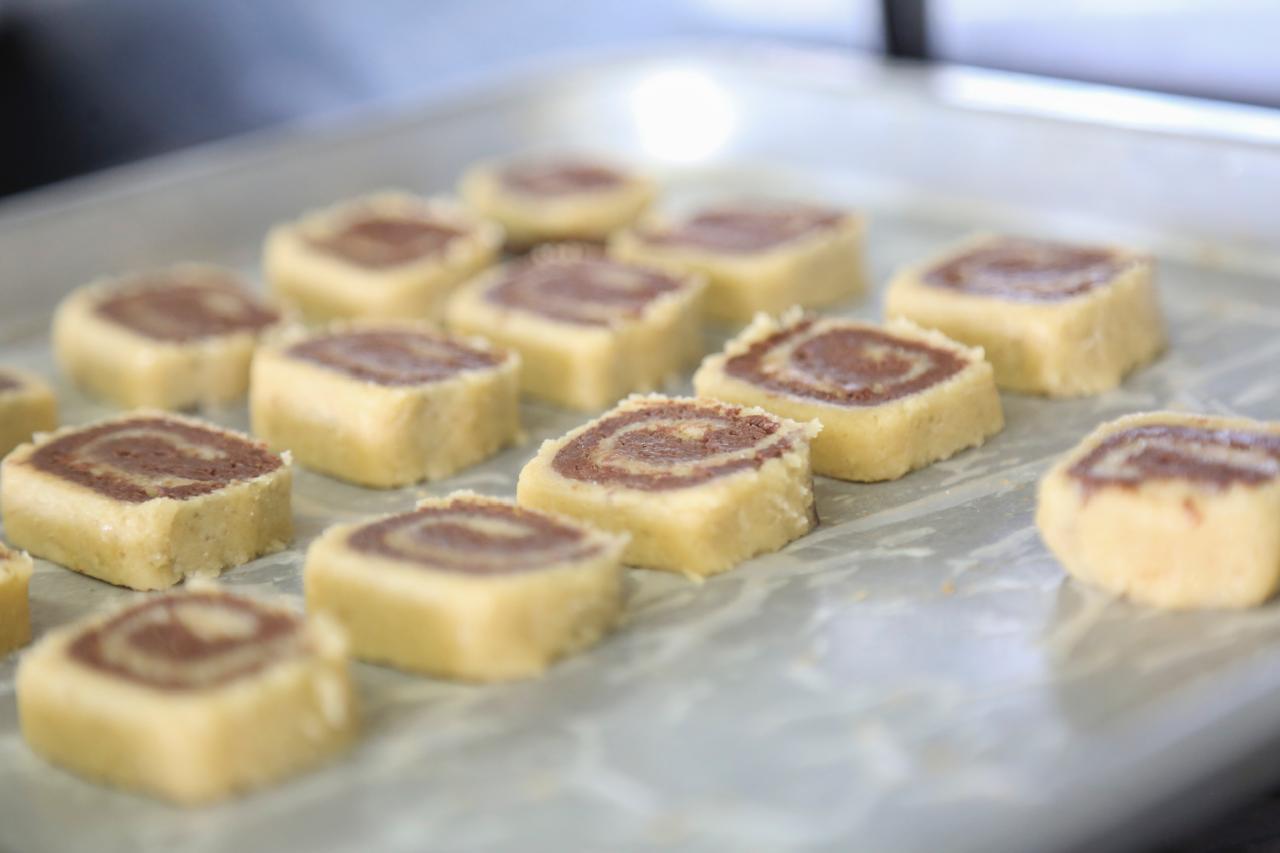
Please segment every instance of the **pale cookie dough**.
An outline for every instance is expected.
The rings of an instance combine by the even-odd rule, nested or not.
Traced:
[[[726,571],[751,556],[774,551],[808,532],[816,524],[809,443],[821,427],[816,423],[801,424],[755,409],[701,399],[638,395],[628,398],[611,411],[559,439],[547,441],[519,475],[516,500],[520,505],[573,516],[602,529],[632,534],[623,562],[700,577]]]
[[[357,658],[433,675],[479,682],[536,676],[560,658],[596,644],[613,626],[620,611],[623,571],[619,560],[627,537],[603,533],[573,521],[469,493],[457,493],[447,498],[425,500],[412,511],[328,529],[309,549],[303,573],[308,610],[330,614],[347,628]]]
[[[274,226],[267,236],[264,251],[264,273],[276,297],[311,322],[360,317],[387,319],[437,319],[453,287],[494,262],[504,241],[501,226],[474,216],[446,199],[426,199],[400,192],[383,192],[304,215],[299,221]]]
[[[649,206],[655,195],[655,184],[649,179],[611,164],[587,159],[562,157],[482,162],[467,170],[459,183],[459,194],[472,210],[503,225],[509,247],[519,249],[545,242],[571,241],[601,243],[612,233],[634,222]]]
[[[87,393],[124,408],[143,407],[178,409],[230,403],[242,399],[247,389],[249,365],[259,334],[280,320],[276,312],[248,293],[233,273],[214,266],[190,264],[99,281],[78,289],[62,301],[54,316],[52,334],[55,356],[62,371]]]
[[[924,330],[907,321],[892,322],[882,327],[850,320],[805,316],[796,310],[780,321],[763,315],[727,346],[724,353],[709,357],[693,377],[698,395],[745,405],[753,405],[797,421],[819,420],[823,429],[811,442],[814,473],[855,481],[891,480],[983,442],[1003,428],[1003,415],[990,364],[985,361],[981,350],[965,347],[934,331]]]
[[[164,589],[190,576],[210,576],[286,546],[292,536],[290,462],[245,436],[191,419],[155,412],[140,412],[81,427],[65,428],[18,448],[0,464],[0,503],[5,531],[12,543],[40,557],[111,583],[141,590]]]
[[[46,759],[88,779],[188,805],[200,804],[264,786],[318,764],[349,745],[358,727],[345,638],[340,628],[323,616],[302,617],[285,608],[209,588],[138,599],[121,609],[57,630],[39,642],[23,659],[17,674],[18,709],[22,733],[31,748]]]
[[[1040,483],[1036,521],[1045,543],[1072,576],[1145,604],[1169,608],[1242,607],[1264,603],[1280,587],[1280,423],[1166,412],[1127,416],[1099,427],[1051,469]]]
[[[57,401],[51,388],[42,380],[28,373],[5,367],[0,367],[0,459],[6,455],[17,446],[30,440],[35,433],[49,431],[57,427]]]
[[[680,221],[653,220],[617,234],[610,242],[610,253],[621,259],[705,276],[708,280],[707,313],[712,319],[734,324],[747,323],[759,312],[779,314],[791,306],[817,307],[860,295],[866,290],[863,255],[863,218],[852,213],[809,205],[755,202],[712,206]]]
[[[481,277],[461,289],[448,303],[447,324],[458,331],[480,335],[520,353],[522,361],[521,387],[529,395],[572,409],[587,411],[603,409],[632,392],[652,390],[695,363],[702,353],[702,279],[621,262],[580,248],[548,246]]]
[[[0,657],[26,644],[30,639],[30,607],[28,594],[29,582],[33,572],[32,560],[28,555],[8,549],[4,544],[0,542]]]
[[[446,335],[419,324],[365,322],[332,327],[300,339],[284,340],[263,347],[254,363],[251,396],[252,431],[274,449],[291,451],[296,460],[309,468],[364,486],[387,488],[447,477],[515,443],[520,437],[518,398],[519,357],[478,340]]]
[[[1154,284],[1154,260],[1123,248],[1085,246],[994,235],[979,235],[931,260],[899,271],[889,286],[885,307],[887,317],[904,317],[970,345],[982,347],[994,367],[997,385],[1009,390],[1059,397],[1097,394],[1115,388],[1129,372],[1153,360],[1165,347],[1166,331]]]

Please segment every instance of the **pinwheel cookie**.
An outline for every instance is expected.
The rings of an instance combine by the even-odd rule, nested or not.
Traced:
[[[111,583],[142,590],[166,588],[189,576],[208,576],[286,546],[292,535],[290,462],[240,434],[190,419],[156,412],[140,412],[84,426],[59,430],[13,451],[0,466],[0,503],[6,535],[14,544],[38,556]]]
[[[0,657],[28,642],[30,638],[30,607],[28,595],[29,582],[33,572],[32,561],[28,555],[10,550],[0,541]]]
[[[358,721],[349,677],[346,642],[340,629],[322,616],[301,617],[287,608],[208,588],[145,598],[117,610],[59,629],[42,640],[24,657],[17,675],[18,710],[23,735],[32,749],[52,762],[88,778],[185,804],[198,804],[265,785],[313,765],[348,745],[355,733]]]
[[[521,387],[530,395],[577,410],[600,410],[632,392],[653,390],[697,361],[702,352],[702,279],[614,260],[578,247],[544,247],[531,256],[510,263],[463,287],[449,302],[447,317],[452,329],[483,336],[521,353]]]
[[[610,251],[618,258],[637,263],[657,265],[680,272],[702,274],[708,279],[707,314],[713,319],[736,324],[749,322],[757,312],[779,314],[791,306],[819,306],[860,295],[865,289],[862,241],[864,226],[861,216],[844,211],[812,205],[777,202],[747,202],[712,206],[683,219],[650,221],[619,233],[610,241]]]
[[[566,514],[605,530],[630,533],[631,539],[623,560],[635,565],[701,576],[725,571],[751,556],[773,551],[809,531],[816,523],[808,443],[821,427],[816,423],[801,424],[755,409],[708,400],[635,395],[597,419],[556,440],[546,442],[520,473],[516,498],[521,505]]]
[[[994,367],[997,385],[1010,390],[1057,396],[1077,396],[1101,393],[1118,385],[1129,372],[1153,360],[1166,345],[1165,327],[1154,284],[1154,260],[1127,249],[1079,245],[982,234],[927,262],[904,269],[894,277],[886,297],[886,316],[906,318],[970,345],[982,347]]]
[[[349,629],[355,654],[367,660],[446,677],[488,681],[537,675],[556,659],[594,644],[613,626],[621,605],[621,553],[627,537],[603,533],[571,520],[469,493],[458,493],[448,498],[423,501],[413,511],[329,529],[308,551],[304,576],[308,608],[329,613]]]
[[[400,192],[382,192],[307,214],[295,222],[278,225],[268,233],[264,251],[264,272],[277,298],[313,323],[345,318],[416,319],[438,317],[448,294],[457,284],[493,262],[502,246],[503,230],[494,223],[476,218],[458,205],[444,199],[426,199]]]
[[[617,230],[632,223],[650,204],[656,192],[652,180],[616,166],[593,159],[543,156],[481,163],[469,169],[460,181],[459,194],[480,215],[493,219],[504,227],[509,247],[520,249],[544,242],[565,241],[600,243]]]
[[[386,488],[442,478],[490,456],[519,439],[518,385],[519,357],[475,339],[450,336],[418,324],[365,322],[338,326],[300,338],[277,341],[263,348],[253,366],[251,417],[254,433],[278,450],[290,450],[302,465],[358,484]]]
[[[210,266],[190,264],[100,281],[76,290],[60,304],[54,317],[52,334],[56,359],[65,374],[88,393],[124,408],[147,407],[178,409],[235,402],[247,391],[250,361],[259,336],[280,319],[277,313],[247,292],[233,272]]]
[[[57,425],[57,404],[53,391],[45,382],[26,372],[0,367],[0,458],[22,443],[29,441],[35,433],[54,429]]]
[[[849,320],[811,317],[794,312],[780,322],[762,315],[720,354],[707,359],[693,378],[698,394],[735,403],[759,406],[778,415],[799,420],[817,419],[823,430],[811,441],[814,472],[842,479],[868,481],[892,479],[982,442],[1003,427],[1003,416],[990,365],[983,358],[982,351],[955,343],[942,335],[900,320],[881,327]]]
[[[1037,522],[1044,541],[1071,575],[1142,603],[1171,608],[1238,607],[1258,604],[1272,596],[1280,585],[1280,424],[1241,419],[1158,412],[1124,417],[1099,427],[1051,469],[1040,483]]]

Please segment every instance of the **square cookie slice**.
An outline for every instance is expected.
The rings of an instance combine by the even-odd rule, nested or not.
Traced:
[[[610,242],[610,253],[623,260],[704,275],[708,280],[707,313],[713,319],[732,324],[748,323],[758,311],[777,315],[794,305],[817,307],[863,294],[866,287],[862,250],[863,218],[848,212],[810,205],[783,203],[742,203],[712,206],[681,220],[649,222],[617,234]]]
[[[361,317],[388,319],[438,318],[447,295],[456,285],[494,262],[504,239],[500,226],[478,218],[445,199],[426,199],[400,192],[383,192],[306,214],[296,222],[278,225],[268,233],[264,250],[264,273],[277,298],[312,322]]]
[[[243,435],[191,419],[155,412],[140,412],[44,435],[12,452],[0,466],[0,502],[6,534],[14,544],[40,557],[114,584],[140,590],[164,589],[190,576],[210,576],[286,546],[292,536],[290,462]]]
[[[605,408],[632,392],[653,390],[697,361],[702,353],[702,279],[618,261],[580,247],[546,247],[485,275],[460,289],[450,301],[446,317],[451,329],[483,336],[521,354],[521,387],[528,394],[568,408],[589,411]]]
[[[459,194],[468,205],[480,215],[498,222],[505,229],[508,247],[519,250],[545,242],[569,241],[603,243],[610,234],[632,223],[647,209],[655,194],[654,183],[647,178],[603,161],[583,157],[545,156],[479,163],[467,170],[459,183]]]
[[[27,372],[0,366],[0,459],[6,455],[18,445],[30,441],[35,433],[49,431],[57,427],[57,403],[54,393],[45,381]]]
[[[29,584],[33,571],[32,560],[28,555],[11,550],[0,541],[0,658],[30,641],[30,624]]]
[[[1264,602],[1280,588],[1280,423],[1162,412],[1127,416],[1099,427],[1053,467],[1040,483],[1036,522],[1046,544],[1070,575],[1144,604],[1170,608],[1244,607]]]
[[[207,587],[142,599],[116,610],[57,630],[40,641],[23,659],[16,678],[20,729],[31,748],[46,759],[88,779],[192,806],[257,788],[315,765],[348,745],[358,728],[343,631],[323,616],[301,617],[289,609]]]
[[[125,408],[144,407],[179,409],[236,402],[247,391],[249,364],[260,333],[280,320],[276,312],[248,293],[233,272],[212,266],[190,264],[98,281],[75,291],[58,306],[51,330],[55,355],[62,371],[87,393]]]
[[[308,610],[329,613],[348,629],[356,657],[417,672],[477,682],[537,676],[557,659],[593,645],[614,626],[621,605],[622,573],[620,558],[627,537],[603,533],[574,521],[469,493],[457,493],[446,498],[425,500],[413,511],[328,529],[309,549],[303,574]]]
[[[757,409],[701,399],[635,395],[592,422],[544,444],[519,475],[516,500],[523,506],[570,515],[602,529],[631,534],[623,562],[697,577],[726,571],[749,557],[777,550],[816,525],[809,443],[821,427],[816,423],[800,424]]]
[[[886,298],[886,316],[906,318],[967,344],[982,347],[994,367],[997,385],[1008,390],[1059,397],[1097,394],[1115,388],[1129,372],[1153,360],[1165,347],[1165,327],[1154,284],[1154,262],[1148,257],[1120,248],[1077,245],[1004,236],[979,235],[927,262],[902,269],[892,280]]]
[[[480,340],[450,336],[419,324],[368,323],[340,325],[297,339],[279,341],[263,347],[254,363],[251,396],[251,419],[254,433],[277,450],[290,450],[298,461],[309,468],[364,486],[387,488],[443,478],[481,461],[517,441],[520,435],[518,403],[519,358],[513,353],[493,347]]]
[[[855,481],[890,480],[981,443],[1004,427],[1002,411],[991,368],[980,349],[965,347],[934,331],[923,330],[907,321],[890,322],[885,328],[845,319],[812,317],[794,311],[781,321],[762,315],[720,354],[708,358],[693,377],[698,395],[761,408],[798,421],[818,420],[823,429],[812,441],[812,462],[815,473]]]

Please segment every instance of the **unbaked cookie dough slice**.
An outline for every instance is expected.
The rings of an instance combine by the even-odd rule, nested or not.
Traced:
[[[508,245],[517,250],[541,243],[564,241],[603,243],[612,233],[634,222],[652,202],[656,188],[650,179],[602,161],[561,156],[484,162],[471,167],[460,180],[459,192],[464,201],[479,214],[499,222],[505,230]]]
[[[447,335],[419,324],[367,322],[337,326],[299,339],[278,341],[263,347],[254,363],[251,396],[252,431],[275,449],[291,451],[298,462],[310,468],[360,485],[387,488],[443,478],[481,461],[520,438],[518,399],[519,356],[479,340]]]
[[[145,407],[180,409],[238,401],[247,390],[250,361],[260,333],[279,321],[277,313],[247,292],[233,272],[212,266],[190,264],[103,280],[76,290],[61,303],[54,317],[52,335],[55,355],[63,372],[77,385],[94,396],[126,408]]]
[[[30,639],[30,627],[29,583],[33,572],[32,560],[28,555],[9,549],[0,541],[0,657],[26,644]]]
[[[521,387],[528,394],[574,410],[600,410],[632,392],[653,390],[694,363],[702,353],[702,279],[618,261],[578,247],[544,247],[529,256],[506,265],[463,287],[450,301],[447,313],[448,324],[459,331],[480,335],[521,353]]]
[[[11,453],[0,466],[0,505],[6,534],[14,544],[38,556],[107,582],[139,590],[164,589],[190,576],[209,576],[286,546],[292,536],[290,461],[243,435],[191,419],[155,412],[140,412],[41,436]]]
[[[557,659],[593,645],[614,626],[621,605],[622,573],[620,558],[627,537],[603,533],[571,520],[469,493],[457,493],[447,498],[425,500],[413,511],[329,529],[309,549],[303,574],[309,610],[329,613],[348,629],[356,657],[417,672],[478,682],[536,676]]]
[[[47,383],[31,374],[7,367],[0,367],[0,459],[17,446],[30,440],[35,433],[49,431],[57,427],[57,403],[54,393]]]
[[[1270,599],[1280,585],[1280,423],[1162,412],[1126,416],[1098,428],[1051,469],[1040,483],[1037,521],[1043,540],[1071,575],[1142,603],[1167,608],[1245,607]]]
[[[23,735],[33,750],[51,762],[90,779],[190,806],[261,787],[313,766],[349,745],[359,725],[350,681],[347,645],[341,629],[323,616],[301,617],[289,609],[207,587],[143,599],[121,609],[54,631],[23,657],[17,676],[18,711]]]
[[[713,319],[736,324],[748,322],[759,312],[779,314],[791,306],[817,307],[860,295],[866,288],[863,260],[863,219],[854,213],[822,207],[782,202],[741,203],[712,206],[679,221],[654,220],[617,234],[610,242],[610,253],[623,260],[705,275],[708,281],[707,312]]]
[[[891,282],[886,299],[886,316],[904,317],[970,345],[981,346],[994,367],[997,385],[1010,390],[1059,397],[1097,394],[1115,388],[1129,372],[1153,360],[1166,346],[1165,327],[1154,284],[1154,260],[1123,248],[1076,245],[1006,236],[979,235],[927,262],[902,269]]]
[[[816,423],[799,424],[758,409],[699,399],[636,394],[596,420],[544,444],[518,477],[517,500],[521,505],[575,517],[602,529],[631,534],[624,563],[703,577],[725,571],[751,556],[774,551],[811,530],[816,523],[809,442],[821,427]]]
[[[937,332],[924,330],[905,320],[882,327],[844,319],[812,317],[794,311],[781,321],[762,315],[720,354],[708,358],[693,377],[698,395],[761,408],[798,421],[818,420],[824,428],[812,441],[812,462],[815,473],[855,481],[890,480],[981,443],[1004,427],[1002,411],[991,368],[980,350],[960,345]]]
[[[504,241],[501,226],[474,216],[446,199],[426,199],[402,192],[381,192],[304,215],[300,220],[276,226],[268,234],[264,250],[264,272],[276,296],[311,322],[360,317],[387,319],[438,318],[447,296],[456,285],[494,262]]]

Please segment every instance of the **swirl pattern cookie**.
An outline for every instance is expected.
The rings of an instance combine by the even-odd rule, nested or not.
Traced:
[[[210,575],[284,547],[292,536],[290,502],[291,470],[288,462],[247,437],[193,420],[159,413],[139,413],[49,434],[5,458],[0,479],[6,532],[14,543],[39,556],[108,582],[137,589],[163,589],[190,575]]]
[[[731,323],[745,323],[761,312],[777,315],[793,305],[815,307],[858,296],[866,290],[862,253],[863,219],[851,213],[818,205],[777,202],[725,203],[694,212],[684,219],[651,221],[616,235],[609,248],[618,258],[704,276],[708,279],[707,312],[712,318]]]
[[[968,293],[1018,301],[1056,301],[1079,296],[1106,284],[1135,263],[1137,259],[1106,247],[1092,247],[1021,238],[1006,238],[975,246],[928,270],[923,279],[931,286],[948,288]]]
[[[563,156],[529,157],[476,164],[464,174],[459,184],[459,194],[473,210],[502,224],[510,247],[519,251],[542,243],[563,242],[603,243],[610,234],[634,222],[645,211],[656,193],[652,181],[620,166],[586,158]]]
[[[248,599],[217,592],[203,591],[150,599],[80,633],[67,648],[68,657],[80,665],[110,677],[161,690],[184,691],[205,690],[249,677],[276,663],[303,655],[302,620],[287,611],[262,607]]]
[[[346,641],[340,630],[324,617],[304,618],[285,608],[209,588],[157,596],[56,631],[39,642],[23,660],[17,679],[19,715],[24,737],[36,753],[83,776],[182,803],[202,803],[266,784],[315,764],[344,747],[355,734],[356,714],[348,673]]]
[[[30,641],[31,628],[28,589],[33,570],[32,561],[28,555],[10,550],[0,541],[0,658]]]
[[[990,367],[979,350],[967,348],[935,332],[928,332],[902,320],[883,327],[842,319],[812,317],[794,311],[780,321],[761,316],[719,355],[709,357],[695,375],[694,384],[699,395],[762,408],[793,420],[818,420],[824,429],[812,441],[814,472],[849,480],[869,481],[893,479],[969,447],[979,445],[1003,427],[1003,414]]]
[[[290,450],[300,463],[321,472],[365,486],[387,488],[443,478],[483,460],[516,441],[519,435],[518,390],[520,363],[517,355],[479,340],[447,335],[424,325],[371,321],[334,327],[293,340],[281,340],[264,347],[254,363],[250,405],[253,432],[276,450]]]
[[[1071,575],[1142,603],[1171,608],[1238,607],[1259,604],[1272,596],[1280,585],[1280,424],[1167,412],[1128,416],[1101,426],[1051,469],[1040,484],[1037,521],[1043,540]]]
[[[820,426],[801,424],[765,412],[710,400],[637,395],[629,398],[608,413],[556,440],[546,442],[521,473],[517,488],[518,503],[579,518],[603,529],[632,534],[624,559],[627,563],[695,575],[707,575],[727,570],[748,557],[778,549],[816,524],[808,444]]]
[[[1116,386],[1132,370],[1152,360],[1165,346],[1164,323],[1154,288],[1154,265],[1149,257],[1116,247],[1078,245],[1016,237],[983,235],[971,239],[936,258],[904,269],[893,278],[886,299],[886,316],[906,318],[967,344],[982,347],[994,367],[997,384],[1011,390],[1057,396],[1096,394]]]
[[[652,390],[696,361],[701,352],[702,280],[616,260],[581,248],[545,247],[526,258],[510,263],[462,288],[451,300],[446,314],[451,328],[485,337],[519,352],[523,361],[522,389],[531,395],[575,410],[596,411],[635,391]]]
[[[600,532],[571,520],[466,492],[445,499],[424,501],[413,511],[327,530],[309,549],[303,576],[309,609],[329,613],[349,630],[356,656],[408,670],[467,680],[488,681],[537,675],[555,660],[594,644],[613,626],[621,604],[621,554],[627,538]]]
[[[448,295],[458,284],[494,262],[504,240],[500,226],[476,217],[455,204],[441,199],[425,199],[401,192],[385,192],[340,203],[273,228],[267,236],[263,261],[265,274],[276,297],[312,323],[348,318],[403,319],[433,319],[438,317]]]
[[[5,367],[0,367],[0,459],[21,444],[31,440],[34,434],[51,430],[57,427],[57,402],[53,392],[47,383],[32,374]]]
[[[249,293],[232,271],[205,265],[188,264],[96,282],[75,291],[60,304],[52,324],[56,360],[70,379],[90,394],[125,408],[148,407],[179,409],[233,402],[242,398],[247,390],[250,361],[259,338],[281,320],[277,312]]]

